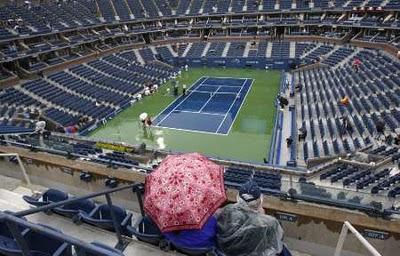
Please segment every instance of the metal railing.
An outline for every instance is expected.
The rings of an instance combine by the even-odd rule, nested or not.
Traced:
[[[351,231],[355,236],[370,253],[374,256],[381,256],[381,255],[364,237],[347,221],[345,221],[342,228],[337,245],[336,247],[334,256],[340,256],[342,252],[344,243],[345,242],[348,231]]]
[[[31,189],[32,192],[35,192],[32,189],[32,185],[29,176],[27,174],[26,170],[21,159],[19,155],[15,153],[2,153],[1,152],[0,157],[15,157],[21,169],[21,171],[24,177],[25,181],[26,182],[29,189]]]
[[[274,191],[269,191],[266,189],[265,193],[284,197],[289,199],[305,201],[313,203],[321,204],[361,211],[366,213],[371,216],[378,217],[383,217],[387,218],[391,215],[400,215],[400,210],[389,208],[389,204],[392,204],[387,198],[382,196],[377,199],[375,199],[384,204],[383,209],[378,209],[371,206],[369,201],[357,202],[349,202],[349,200],[339,200],[335,198],[336,193],[335,188],[323,186],[315,186],[328,191],[333,195],[329,198],[316,195],[303,194],[300,189],[300,192],[298,186],[293,185],[297,182],[290,182],[289,188],[293,188],[301,193],[291,194],[289,190],[285,191],[278,190]],[[294,169],[290,170],[286,167],[269,166],[264,169],[263,167],[267,167],[266,165],[260,165],[229,160],[224,160],[216,158],[210,158],[220,164],[227,166],[233,166],[234,168],[238,168],[264,170],[278,171],[289,175],[289,179],[292,180],[305,172],[294,171]],[[91,158],[90,156],[82,155],[66,150],[44,147],[23,143],[11,140],[0,140],[0,143],[3,143],[7,145],[19,147],[36,151],[44,152],[61,156],[68,158],[82,158],[99,161],[99,158]],[[153,169],[149,167],[133,165],[114,161],[104,160],[103,164],[117,164],[119,165],[133,168],[139,171],[151,172]],[[361,198],[366,198],[364,193],[357,191],[350,190],[346,188],[341,190],[357,196]],[[239,183],[235,184],[231,184],[225,181],[225,185],[236,188],[240,187]],[[344,160],[339,160],[336,159],[330,163],[332,164],[338,163]],[[168,154],[167,150],[162,153]],[[312,173],[317,172],[314,169]]]
[[[130,184],[128,185],[89,194],[90,195],[79,196],[62,201],[48,204],[40,207],[29,209],[13,213],[9,212],[0,212],[0,222],[4,222],[8,227],[11,233],[15,239],[24,256],[30,256],[31,254],[26,242],[21,233],[21,230],[16,227],[20,225],[29,228],[30,228],[36,232],[51,236],[57,240],[62,241],[77,247],[76,250],[79,256],[84,256],[86,251],[89,252],[96,253],[96,255],[110,255],[110,252],[101,248],[95,246],[69,236],[50,229],[44,226],[32,223],[25,220],[21,217],[41,212],[46,212],[57,207],[64,206],[79,201],[101,196],[105,196],[108,205],[110,209],[110,213],[114,228],[118,241],[118,242],[115,246],[116,249],[123,250],[127,244],[127,242],[123,237],[121,233],[121,225],[118,223],[116,215],[112,206],[113,206],[110,194],[120,191],[130,189],[138,196],[139,205],[142,207],[142,201],[141,194],[142,188],[141,184]]]
[[[31,256],[32,254],[29,248],[27,243],[21,233],[21,229],[18,227],[25,227],[35,231],[34,232],[42,234],[50,237],[54,239],[68,244],[74,246],[76,252],[78,256],[84,256],[88,253],[101,256],[113,256],[111,255],[120,256],[110,251],[89,243],[84,242],[80,240],[65,234],[35,223],[32,223],[21,218],[19,218],[8,213],[0,213],[0,221],[5,222],[16,242],[21,250],[23,256]]]

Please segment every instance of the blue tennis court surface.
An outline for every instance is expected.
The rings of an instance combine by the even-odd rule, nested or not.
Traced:
[[[251,87],[253,80],[244,78],[230,78],[202,77],[194,84],[189,89],[186,95],[178,98],[158,115],[154,121],[155,126],[174,129],[227,135],[228,134],[241,107]]]

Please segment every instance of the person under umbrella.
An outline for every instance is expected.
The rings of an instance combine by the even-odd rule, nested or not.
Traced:
[[[163,160],[157,169],[147,176],[145,182],[144,209],[148,217],[153,221],[160,231],[174,246],[184,248],[207,248],[215,246],[216,226],[216,220],[214,216],[215,211],[226,201],[226,197],[223,178],[223,167],[216,164],[205,157],[197,153],[189,153],[191,154],[174,155],[170,155]]]
[[[356,58],[353,60],[352,67],[355,72],[358,72],[359,71],[359,67],[361,64],[361,60],[357,58]]]
[[[145,129],[146,129],[147,126],[149,126],[148,123],[150,119],[150,123],[151,121],[151,120],[149,116],[146,112],[144,112],[139,115],[139,119],[142,125],[142,128]],[[149,124],[151,125],[151,123]]]
[[[283,243],[283,231],[277,219],[271,216],[266,215],[262,206],[263,200],[261,191],[256,182],[250,180],[240,187],[237,197],[237,203],[225,206],[217,217],[217,236],[218,248],[222,250],[225,255],[230,256],[257,256],[261,255],[266,256],[290,256],[291,254]]]

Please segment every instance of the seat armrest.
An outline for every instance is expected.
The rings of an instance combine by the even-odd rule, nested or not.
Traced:
[[[97,210],[98,212],[99,206],[97,206],[89,213],[87,213],[81,210],[80,209],[78,215],[84,218],[92,219],[92,218],[95,214]]]
[[[36,198],[29,196],[24,195],[23,198],[23,200],[29,204],[33,205],[38,207],[41,206],[49,204],[49,202],[46,202],[40,201]]]
[[[67,250],[70,245],[68,243],[64,243],[51,255],[54,256],[59,256],[61,255]]]
[[[28,235],[31,231],[31,229],[27,228],[25,229],[21,232],[22,237],[23,236],[24,237]]]
[[[128,213],[127,215],[121,223],[121,225],[120,223],[121,227],[124,227],[130,224],[131,224],[132,214],[133,213]]]
[[[137,228],[142,221],[143,220],[143,216],[138,216],[140,217],[136,218],[132,226],[135,228]]]

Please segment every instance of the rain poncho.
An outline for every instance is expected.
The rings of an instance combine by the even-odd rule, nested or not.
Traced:
[[[282,252],[283,246],[283,231],[279,223],[274,217],[262,214],[249,208],[246,203],[242,202],[229,205],[224,208],[218,216],[217,221],[218,221],[217,228],[218,226],[217,237],[218,246],[227,256],[274,256]]]

